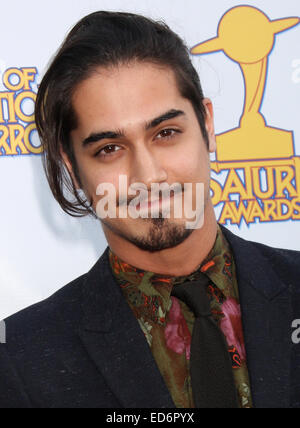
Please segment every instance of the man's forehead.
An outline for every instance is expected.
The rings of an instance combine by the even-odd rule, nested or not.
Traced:
[[[88,132],[97,130],[89,128],[94,126],[93,122],[101,121],[103,127],[107,129],[143,127],[151,121],[172,110],[187,110],[188,100],[184,99],[177,88],[176,80],[173,71],[150,64],[139,64],[123,67],[119,66],[115,72],[110,68],[110,75],[107,70],[103,73],[101,69],[80,84],[74,93],[73,100],[73,106],[80,126],[89,127]]]
[[[133,61],[127,64],[121,64],[114,66],[105,67],[101,66],[97,67],[90,71],[87,78],[79,83],[73,92],[73,98],[82,95],[82,92],[87,91],[89,88],[97,86],[102,89],[102,92],[105,93],[107,88],[111,92],[114,87],[117,91],[123,86],[124,88],[128,87],[132,89],[138,85],[148,87],[149,89],[162,84],[174,87],[175,92],[177,88],[175,71],[171,67],[147,62],[141,62]]]
[[[116,67],[102,68],[104,67],[97,68],[84,80],[78,84],[73,93],[73,102],[78,100],[88,102],[90,101],[103,100],[106,105],[108,101],[111,104],[125,102],[132,104],[133,96],[134,99],[152,96],[154,103],[154,96],[162,102],[161,98],[173,98],[180,97],[181,93],[178,87],[176,76],[174,71],[169,67],[164,67],[154,64],[136,62],[126,65],[120,65]]]

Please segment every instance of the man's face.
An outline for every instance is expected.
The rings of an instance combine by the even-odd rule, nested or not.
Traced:
[[[77,87],[73,96],[73,105],[78,121],[78,127],[71,134],[78,171],[84,192],[93,202],[94,211],[101,197],[95,194],[100,183],[111,183],[116,187],[117,197],[127,196],[119,191],[119,175],[126,175],[128,186],[143,183],[149,191],[149,200],[152,183],[163,184],[180,183],[184,190],[184,183],[204,183],[206,204],[210,199],[210,175],[209,152],[191,102],[181,96],[172,70],[148,63],[133,63],[113,68],[101,68]],[[171,213],[175,198],[171,198],[171,209],[170,218],[162,218],[162,210],[159,218],[119,218],[117,209],[117,218],[101,219],[105,234],[113,234],[147,251],[156,251],[176,246],[185,240],[193,231],[185,226],[190,219],[185,218],[184,209],[182,218],[177,218]],[[205,104],[207,112],[207,128],[209,135],[211,152],[215,150],[215,144],[211,103],[206,99]],[[71,165],[64,155],[67,166],[71,171]],[[191,197],[195,208],[195,193]],[[145,208],[151,217],[150,206]],[[128,205],[133,197],[128,196]]]

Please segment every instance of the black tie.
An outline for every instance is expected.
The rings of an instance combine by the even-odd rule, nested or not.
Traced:
[[[191,378],[194,401],[196,408],[239,408],[236,388],[233,375],[231,359],[229,355],[227,342],[225,337],[213,318],[211,312],[210,302],[207,293],[207,287],[211,282],[207,276],[202,273],[199,280],[179,284],[174,286],[171,294],[185,303],[193,312],[196,318],[194,323],[191,346],[191,357],[190,364]]]

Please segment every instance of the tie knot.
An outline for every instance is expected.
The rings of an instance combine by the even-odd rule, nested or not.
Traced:
[[[207,295],[207,288],[210,282],[209,278],[206,275],[202,274],[201,278],[197,280],[175,285],[172,290],[172,296],[176,297],[187,305],[193,312],[196,318],[201,317],[207,317],[211,316],[211,310],[210,303],[209,299]]]

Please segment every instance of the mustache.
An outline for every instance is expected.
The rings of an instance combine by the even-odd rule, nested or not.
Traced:
[[[124,196],[120,195],[117,199],[117,207],[129,206],[132,201],[137,199],[138,197],[138,201],[142,204],[147,202],[151,202],[151,197],[152,195],[151,190],[149,195],[146,196],[148,197],[143,197],[144,189],[140,189],[142,190],[136,189],[137,195],[133,196],[127,196],[129,195]],[[155,199],[153,196],[153,201],[155,201],[161,198],[166,199],[166,197],[163,193],[167,193],[169,198],[177,196],[179,194],[183,194],[184,192],[184,186],[180,185],[179,185],[169,191],[160,190],[157,195],[155,191]]]

